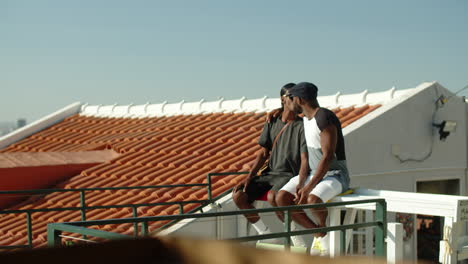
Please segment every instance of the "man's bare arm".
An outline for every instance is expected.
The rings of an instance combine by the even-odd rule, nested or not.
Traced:
[[[268,159],[270,155],[270,151],[267,149],[263,147],[262,147],[260,151],[257,154],[257,156],[253,164],[252,168],[249,173],[249,177],[255,177],[259,170],[264,164],[267,159]]]
[[[299,174],[299,182],[296,188],[296,199],[299,198],[299,190],[303,188],[306,180],[309,174],[310,169],[309,168],[308,159],[308,155],[305,151],[304,153],[301,153],[301,164]]]
[[[253,177],[255,177],[260,168],[261,168],[270,155],[270,151],[266,148],[262,147],[260,151],[257,152],[257,155],[255,160],[249,173],[243,181],[236,186],[233,190],[235,192],[242,188],[245,193],[248,184],[249,184]]]
[[[267,113],[266,118],[266,122],[270,123],[272,119],[280,116],[283,111],[283,109],[281,108],[277,108],[279,109],[275,109],[270,112]]]

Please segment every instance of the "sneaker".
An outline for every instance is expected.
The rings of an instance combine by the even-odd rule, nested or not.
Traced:
[[[321,256],[328,256],[329,254],[329,242],[330,244],[329,239],[329,235],[327,234],[321,239],[322,249]]]
[[[310,255],[313,256],[319,256],[322,248],[320,243],[321,237],[314,237],[312,244],[310,248]]]
[[[315,237],[311,246],[310,253],[310,255],[315,256],[328,256],[329,252],[329,240],[328,233],[326,236],[322,237]]]
[[[302,247],[307,249],[307,245],[302,236],[291,236],[291,241],[294,246],[298,247]],[[302,230],[303,228],[297,224],[293,222],[291,224],[291,230],[294,231]]]
[[[282,244],[284,240],[285,239],[279,238],[270,238],[268,239],[258,240],[257,243],[276,244]],[[268,227],[264,230],[265,231],[259,232],[259,235],[271,234],[272,233]]]
[[[291,236],[290,239],[291,237],[291,241],[293,245],[293,246],[298,247],[307,248],[307,245],[304,240],[301,236]]]
[[[259,243],[264,244],[273,244],[280,245],[284,243],[284,239],[280,238],[270,238],[268,239],[259,240],[258,239],[257,244]]]

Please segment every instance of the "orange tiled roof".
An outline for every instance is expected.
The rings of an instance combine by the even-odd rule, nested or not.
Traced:
[[[212,114],[146,118],[105,118],[74,115],[61,122],[9,146],[0,152],[84,151],[110,148],[121,153],[120,157],[88,169],[57,187],[66,188],[110,187],[202,183],[209,172],[246,171],[254,159],[254,154],[259,148],[256,142],[264,123],[265,113],[212,113]],[[89,192],[86,203],[87,206],[138,203],[148,203],[207,199],[207,189],[174,188],[157,190]],[[49,212],[32,214],[33,224],[33,241],[35,246],[44,246],[46,241],[46,224],[52,222],[80,221],[80,212]],[[25,215],[0,215],[0,245],[26,244]],[[15,209],[60,207],[71,207],[79,205],[78,194],[54,193],[32,202],[26,202],[15,207]],[[333,110],[340,119],[344,127],[377,108],[381,105],[365,105],[360,107],[337,108]],[[131,209],[112,209],[110,210],[91,210],[87,212],[87,220],[132,217]],[[227,177],[213,177],[213,197],[218,196],[233,187],[243,176],[232,175]],[[178,205],[172,205],[138,209],[139,216],[151,216],[178,213]],[[115,232],[130,233],[134,231],[131,223],[114,227],[100,227],[106,230],[111,229]],[[186,212],[195,208],[196,204],[183,206]],[[161,224],[152,224],[149,231],[160,228]]]

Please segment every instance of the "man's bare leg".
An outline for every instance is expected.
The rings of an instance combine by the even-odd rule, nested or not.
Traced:
[[[276,201],[277,192],[275,191],[270,190],[268,193],[267,198],[268,202],[274,207],[277,207],[278,205]],[[277,211],[275,212],[277,216],[280,220],[280,221],[284,222],[284,217],[283,212]]]
[[[246,193],[241,190],[238,190],[233,193],[233,200],[239,209],[256,209],[253,205],[248,202],[248,197]],[[255,223],[260,220],[260,216],[255,213],[251,213],[253,214],[244,214],[244,215],[250,223]]]
[[[326,227],[326,219],[328,215],[328,211],[326,207],[322,207],[320,208],[312,208],[311,210],[312,214],[316,216],[316,218],[318,221],[317,225],[319,226],[317,227]],[[312,194],[310,194],[308,198],[308,204],[317,204],[324,203],[319,197]],[[321,236],[322,237],[326,235],[326,233],[318,233],[317,236]]]
[[[309,229],[316,228],[319,226],[313,222],[306,214],[304,211],[300,210],[301,211],[293,211],[292,216],[292,220],[303,227]],[[279,191],[276,197],[276,201],[279,206],[286,206],[295,205],[294,200],[294,195],[288,192],[284,191]]]
[[[244,215],[254,228],[260,235],[266,234],[270,234],[271,232],[268,226],[265,225],[265,224],[257,213],[252,213],[254,214],[244,214]],[[248,195],[244,192],[242,190],[238,190],[233,193],[233,199],[237,206],[241,209],[255,209],[255,208],[248,200]],[[272,243],[277,244],[278,240],[274,238],[270,238],[272,239],[268,239],[260,240],[266,243]]]

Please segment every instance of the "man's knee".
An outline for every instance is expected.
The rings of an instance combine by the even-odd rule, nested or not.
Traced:
[[[276,196],[276,200],[275,198],[276,203],[280,206],[285,206],[292,205],[294,202],[294,196],[288,192],[284,191],[279,191]]]
[[[323,203],[322,199],[315,195],[311,194],[308,197],[307,202],[308,200],[308,204],[314,204]]]
[[[272,190],[268,191],[267,195],[267,199],[270,205],[274,206],[278,205],[276,203],[276,196],[277,192],[275,191],[270,191]]]
[[[236,204],[237,205],[244,204],[248,203],[248,195],[244,192],[239,190],[233,193],[233,200]]]

